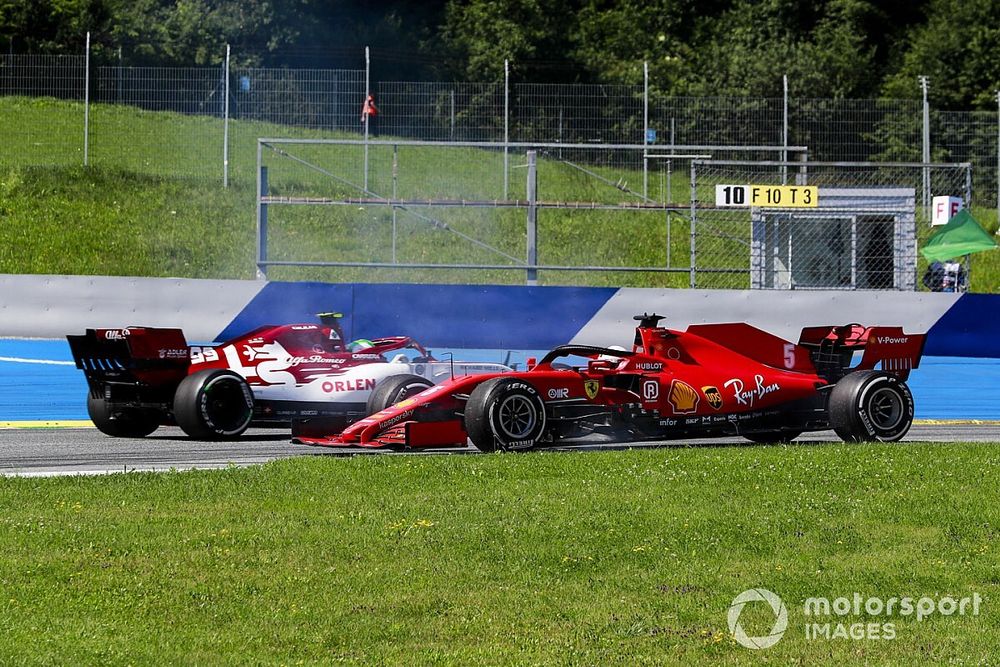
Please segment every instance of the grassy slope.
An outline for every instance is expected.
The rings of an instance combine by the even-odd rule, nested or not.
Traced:
[[[758,446],[599,453],[287,460],[249,469],[175,474],[132,474],[102,478],[0,479],[0,584],[0,622],[4,628],[0,662],[85,663],[382,663],[743,663],[774,662],[898,664],[905,661],[980,663],[997,655],[999,639],[996,539],[1000,524],[994,493],[1000,482],[996,444],[911,444]],[[855,590],[866,596],[982,596],[985,600],[980,617],[895,618],[895,641],[805,641],[801,603],[807,596],[851,596]],[[781,594],[789,609],[789,630],[777,647],[753,653],[729,639],[725,612],[737,593],[760,585]],[[761,634],[770,626],[751,614],[743,619],[749,632]]]
[[[257,136],[318,137],[319,133],[260,123],[232,122],[231,188],[221,189],[221,122],[212,119],[94,104],[91,113],[90,169],[82,169],[82,107],[76,103],[5,97],[0,100],[0,127],[27,129],[5,132],[0,163],[43,166],[0,166],[0,272],[247,278],[254,277],[254,150]],[[666,265],[666,223],[663,214],[544,210],[539,215],[540,263],[563,265]],[[392,214],[385,207],[271,207],[270,247],[273,259],[326,261],[392,261]],[[524,211],[467,209],[415,209],[397,214],[397,261],[508,264],[510,258],[470,244],[444,227],[477,238],[516,259],[525,257]],[[401,197],[498,198],[502,196],[502,156],[474,150],[400,148],[397,192]],[[347,183],[361,184],[361,148],[322,150],[297,147],[288,149],[333,175],[326,176],[271,153],[265,153],[275,194],[359,196]],[[376,281],[490,282],[524,283],[523,272],[493,271],[464,272],[294,268],[272,268],[271,278]],[[542,156],[539,167],[540,194],[544,199],[616,202],[629,198],[613,187]],[[543,273],[544,283],[683,287],[689,283],[686,272],[671,274],[609,274]],[[371,149],[370,189],[385,196],[392,192],[392,155],[388,149]],[[978,291],[1000,291],[1000,252],[974,259],[974,288]],[[687,266],[689,244],[687,219],[675,217],[671,225],[671,267]],[[511,155],[510,196],[524,198],[523,155]],[[595,171],[613,183],[621,179],[640,184],[642,175],[623,167],[594,167]],[[745,277],[705,276],[699,285],[745,287]],[[671,200],[685,202],[690,190],[684,173],[673,177]],[[738,243],[717,247],[744,263],[745,245]],[[975,211],[984,222],[995,228],[992,212]],[[719,263],[705,251],[700,261]],[[660,179],[650,179],[655,191]]]

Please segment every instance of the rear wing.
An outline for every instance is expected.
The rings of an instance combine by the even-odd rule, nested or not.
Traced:
[[[190,363],[190,351],[182,330],[169,328],[128,327],[116,329],[87,329],[83,335],[68,335],[67,339],[76,366],[83,371],[92,390],[97,391],[106,383],[132,383],[148,385],[175,384],[185,377]]]
[[[819,374],[834,382],[850,371],[880,368],[906,381],[912,369],[918,368],[926,340],[926,334],[907,334],[899,326],[876,326],[868,327],[858,324],[850,324],[841,326],[809,327],[803,329],[798,344],[809,349]],[[851,365],[856,351],[864,351],[859,364],[855,366]]]

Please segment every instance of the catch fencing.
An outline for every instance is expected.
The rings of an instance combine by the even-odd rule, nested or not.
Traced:
[[[920,100],[850,100],[785,97],[667,97],[657,91],[655,81],[645,85],[545,84],[503,79],[485,82],[371,81],[368,69],[297,69],[228,67],[228,56],[220,67],[132,67],[124,62],[92,64],[88,56],[0,55],[0,166],[105,165],[160,175],[253,183],[255,138],[266,136],[313,138],[384,137],[437,141],[639,144],[651,146],[712,145],[808,146],[811,161],[971,162],[974,167],[972,202],[980,207],[998,208],[1000,113],[981,111],[944,112],[928,109],[926,128]],[[364,122],[360,109],[368,93],[374,94],[379,113]]]
[[[259,278],[315,278],[314,270],[331,271],[335,279],[364,281],[375,269],[440,281],[442,272],[457,273],[462,281],[529,284],[577,282],[628,286],[636,274],[644,274],[639,284],[695,288],[829,290],[915,290],[926,265],[916,250],[930,232],[930,193],[950,192],[968,202],[972,188],[972,165],[889,162],[823,162],[807,160],[805,147],[680,147],[691,153],[713,151],[716,159],[688,158],[690,175],[646,196],[624,183],[620,174],[640,172],[636,166],[653,155],[645,144],[590,144],[533,143],[261,139],[258,144],[257,267]],[[520,180],[502,182],[500,164],[510,156]],[[787,150],[800,157],[796,160],[773,159]],[[344,238],[354,240],[348,252],[343,250]]]

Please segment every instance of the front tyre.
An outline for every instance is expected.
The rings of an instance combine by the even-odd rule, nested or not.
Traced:
[[[174,417],[179,427],[190,437],[197,440],[220,440],[237,438],[249,427],[253,414],[253,395],[244,378],[232,371],[206,369],[188,376],[180,384],[174,396]]]
[[[546,431],[546,416],[544,403],[536,388],[522,380],[499,377],[482,383],[472,391],[467,402],[464,415],[465,428],[473,444],[482,452],[526,450],[534,446],[543,438]]]
[[[879,371],[859,371],[850,374],[838,381],[831,392],[828,407],[830,425],[843,440],[850,442],[879,441],[899,441],[908,431],[914,418],[914,403],[912,395],[906,383],[894,375]]]
[[[366,414],[371,415],[387,408],[409,397],[417,394],[432,386],[432,382],[420,376],[409,374],[402,374],[388,377],[380,381],[369,396],[366,406]]]
[[[147,436],[157,429],[160,423],[160,416],[158,411],[138,408],[125,408],[113,414],[105,398],[95,398],[88,394],[87,403],[88,415],[97,428],[103,433],[112,437],[141,438]]]

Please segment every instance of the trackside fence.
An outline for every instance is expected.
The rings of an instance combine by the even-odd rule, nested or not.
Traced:
[[[643,85],[560,84],[533,83],[506,76],[497,81],[453,82],[372,80],[369,61],[359,52],[357,69],[295,69],[230,67],[229,53],[220,54],[218,67],[148,67],[132,65],[121,51],[116,59],[91,62],[89,51],[78,56],[0,54],[0,166],[69,166],[87,162],[160,175],[253,183],[255,139],[267,136],[310,138],[395,137],[414,140],[542,143],[640,144],[650,147],[689,145],[808,146],[811,161],[969,162],[974,166],[973,205],[999,209],[1000,113],[992,111],[941,111],[925,108],[918,99],[830,99],[786,97],[668,97],[658,92],[655,79]],[[368,92],[375,96],[379,114],[362,119],[361,108]],[[644,187],[649,195],[650,165],[645,164]]]

